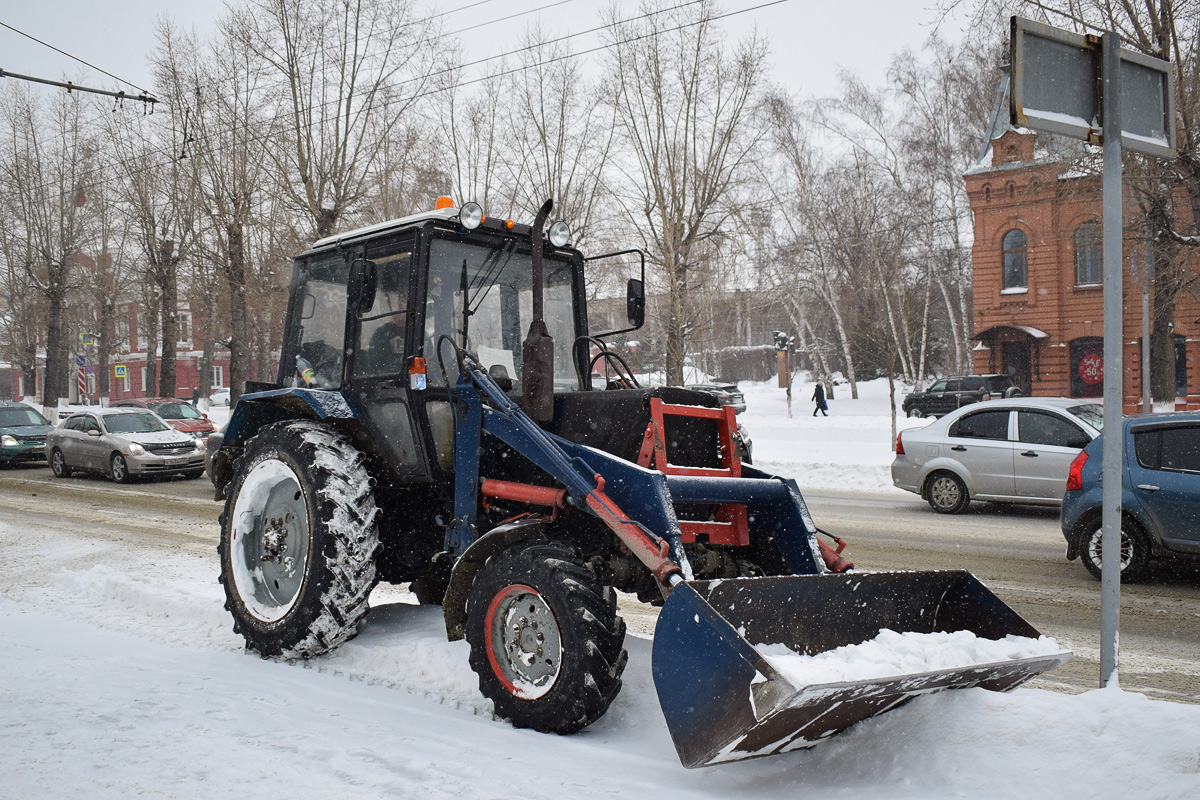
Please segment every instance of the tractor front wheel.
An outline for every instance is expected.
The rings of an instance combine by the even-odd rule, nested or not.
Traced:
[[[515,544],[492,556],[477,574],[468,600],[466,636],[471,647],[470,666],[479,675],[480,691],[494,703],[496,715],[511,721],[514,726],[563,734],[576,732],[602,717],[622,686],[620,678],[628,658],[623,646],[625,626],[616,609],[616,596],[611,588],[603,585],[570,546],[536,539]]]
[[[375,556],[379,545],[376,504],[362,454],[343,436],[311,421],[291,421],[271,425],[249,442],[244,454],[234,465],[235,474],[227,489],[218,548],[227,609],[234,617],[234,631],[242,634],[248,647],[264,656],[309,658],[333,649],[355,634],[368,609],[368,597],[376,582]]]

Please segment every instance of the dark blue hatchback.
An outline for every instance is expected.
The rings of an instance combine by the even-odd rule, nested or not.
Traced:
[[[1140,415],[1123,419],[1122,431],[1124,438],[1122,485],[1121,582],[1134,582],[1145,576],[1151,557],[1200,557],[1200,412]],[[1101,550],[1101,508],[1102,436],[1092,441],[1071,464],[1061,511],[1061,527],[1067,542],[1067,559],[1078,557],[1095,577],[1100,578]]]

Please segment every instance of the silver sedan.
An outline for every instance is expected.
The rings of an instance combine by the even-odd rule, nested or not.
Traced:
[[[69,477],[74,470],[83,470],[106,474],[118,483],[125,483],[135,476],[180,474],[189,478],[199,477],[204,469],[203,441],[177,432],[151,411],[127,408],[90,408],[85,411],[79,411],[66,418],[46,436],[46,456],[56,477]]]
[[[1033,397],[990,401],[961,408],[924,427],[902,431],[897,438],[897,453],[892,465],[893,484],[920,495],[939,513],[962,513],[972,500],[1050,505],[1061,505],[1070,464],[1080,450],[1099,434],[1102,427],[1102,405],[1078,399]]]

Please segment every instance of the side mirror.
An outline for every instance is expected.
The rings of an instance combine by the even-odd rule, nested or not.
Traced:
[[[636,278],[630,278],[627,285],[627,318],[630,325],[634,328],[640,328],[644,324],[645,314],[645,290],[643,281]]]
[[[356,259],[351,266],[348,282],[347,296],[349,309],[356,315],[361,315],[373,308],[377,284],[377,272],[375,262],[365,259]]]
[[[88,430],[87,435],[93,437],[98,437],[102,435],[99,430],[93,428]]]

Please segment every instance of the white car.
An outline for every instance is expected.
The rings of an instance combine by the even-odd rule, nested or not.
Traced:
[[[230,403],[230,390],[227,388],[222,388],[215,391],[211,394],[209,399],[211,404],[215,406],[228,406]]]
[[[1061,505],[1070,465],[1081,449],[1100,434],[1103,423],[1103,406],[1083,399],[1029,397],[986,401],[959,408],[925,427],[902,431],[897,438],[896,456],[891,467],[894,486],[919,494],[936,511],[949,514],[965,512],[972,499],[1044,505]]]

